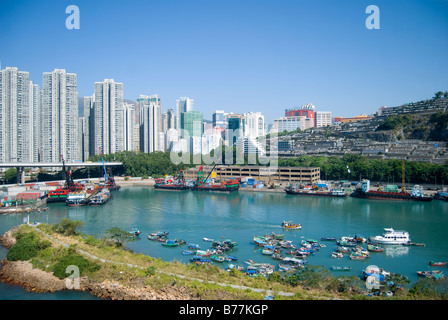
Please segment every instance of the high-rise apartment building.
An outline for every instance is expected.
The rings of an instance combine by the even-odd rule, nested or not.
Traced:
[[[181,97],[180,99],[176,101],[176,120],[175,118],[176,124],[176,129],[181,129],[181,114],[185,112],[193,111],[194,109],[194,100],[187,97]]]
[[[147,153],[164,150],[165,145],[160,145],[160,134],[158,134],[162,132],[162,112],[161,99],[156,95],[151,96],[142,96],[137,100],[140,106],[140,151]]]
[[[42,132],[42,162],[61,162],[61,154],[67,162],[76,160],[78,156],[78,103],[77,80],[77,75],[73,73],[68,73],[63,69],[55,69],[53,72],[43,72],[42,103],[42,116],[41,120]]]
[[[32,160],[32,151],[31,147],[32,133],[32,111],[30,106],[29,95],[30,85],[29,72],[21,71],[14,67],[8,67],[0,72],[0,162],[28,162]]]
[[[30,161],[33,162],[39,162],[41,158],[42,146],[42,133],[41,129],[42,109],[41,105],[42,99],[41,91],[40,86],[30,81],[29,96],[29,101],[31,110],[30,117],[31,130],[32,130],[30,138],[30,150],[31,154]]]
[[[100,147],[103,154],[115,153],[124,150],[123,113],[123,83],[117,83],[112,79],[106,79],[102,82],[96,82],[95,87],[94,100],[95,98],[94,111],[94,129],[93,134],[94,144],[95,154],[100,154]]]
[[[123,122],[124,144],[124,150],[129,151],[131,151],[135,150],[134,145],[134,133],[135,109],[134,105],[126,103],[124,103],[123,114],[123,118],[124,124]]]

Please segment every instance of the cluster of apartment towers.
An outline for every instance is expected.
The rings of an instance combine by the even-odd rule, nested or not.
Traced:
[[[42,89],[30,79],[29,72],[19,70],[15,67],[7,67],[2,70],[0,65],[0,162],[5,163],[26,162],[60,162],[62,154],[66,162],[87,161],[90,156],[101,153],[108,154],[124,151],[141,151],[147,153],[158,151],[186,152],[206,154],[223,145],[237,145],[246,153],[257,153],[261,155],[265,153],[263,146],[257,141],[258,137],[265,136],[269,131],[263,115],[259,112],[251,112],[242,114],[226,113],[222,110],[215,110],[212,121],[204,120],[201,112],[194,110],[194,100],[187,97],[182,97],[176,101],[176,108],[162,112],[162,102],[158,95],[140,96],[135,104],[126,102],[123,97],[123,84],[110,79],[94,83],[94,95],[83,98],[84,115],[79,117],[78,106],[77,75],[61,69],[43,73]],[[271,131],[283,131],[285,122],[288,122],[288,130],[294,129],[291,122],[298,120],[293,126],[302,129],[310,126],[309,115],[294,115],[286,112],[286,117],[275,120]]]

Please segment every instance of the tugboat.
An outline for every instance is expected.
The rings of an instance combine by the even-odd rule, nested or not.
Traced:
[[[415,185],[411,193],[409,193],[403,190],[399,192],[397,186],[386,186],[386,190],[382,191],[383,190],[376,191],[370,190],[370,180],[363,179],[361,183],[361,188],[357,188],[351,195],[352,197],[370,199],[395,200],[401,200],[424,201],[432,201],[432,197],[424,194],[422,186]]]

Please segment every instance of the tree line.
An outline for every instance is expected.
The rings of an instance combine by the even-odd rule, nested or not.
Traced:
[[[371,159],[360,155],[348,154],[341,157],[312,156],[302,155],[297,157],[283,158],[278,158],[278,166],[293,167],[320,167],[321,180],[345,180],[358,181],[362,179],[366,179],[400,185],[402,181],[402,160],[396,159]],[[122,162],[123,166],[108,168],[109,174],[120,176],[142,177],[144,178],[151,177],[155,178],[170,175],[176,176],[182,170],[186,170],[199,164],[207,165],[202,157],[200,163],[195,162],[192,155],[185,163],[174,164],[171,160],[170,152],[154,152],[149,154],[140,152],[123,151],[118,153],[104,155],[104,162],[115,161]],[[439,184],[437,185],[448,184],[448,163],[442,164],[436,164],[427,162],[405,161],[405,175],[406,183],[416,184],[420,183]],[[94,178],[104,176],[104,167],[82,168],[72,173],[74,179]],[[61,180],[63,176],[62,171],[52,174],[42,171],[34,177],[33,181],[40,181]],[[243,161],[236,162],[240,156],[235,148],[231,148],[227,155],[232,155],[233,164],[240,165],[249,165],[247,155],[242,157]],[[4,177],[6,183],[15,183],[15,169],[9,169]],[[222,155],[219,163],[226,163],[225,152],[230,147],[222,147]],[[101,162],[101,157],[97,155],[90,158],[91,162]],[[257,157],[255,163],[251,162],[250,165],[264,165]]]

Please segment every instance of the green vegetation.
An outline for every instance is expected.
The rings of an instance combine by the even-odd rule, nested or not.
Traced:
[[[96,263],[91,262],[82,256],[76,253],[72,247],[67,249],[63,250],[63,252],[52,268],[53,274],[60,279],[63,279],[69,276],[66,269],[70,266],[76,266],[79,271],[79,275],[81,276],[92,273],[99,270],[101,266]]]
[[[401,129],[411,124],[413,120],[413,116],[411,115],[405,114],[407,115],[392,115],[387,118],[378,126],[377,131],[386,130],[394,130]]]
[[[29,233],[22,231],[16,233],[16,242],[10,249],[7,254],[7,259],[11,261],[24,261],[29,260],[37,256],[40,251],[45,249],[51,246],[50,242],[45,240],[41,240],[35,233]]]
[[[107,239],[116,246],[119,247],[125,247],[128,242],[136,241],[135,240],[136,238],[132,234],[117,227],[112,228],[106,231]]]
[[[78,220],[74,221],[70,219],[66,218],[63,218],[59,223],[52,225],[54,231],[63,235],[70,236],[79,234],[78,233],[77,229],[81,226],[85,225],[85,223],[81,221]]]
[[[139,177],[150,176],[155,178],[167,175],[177,175],[180,170],[188,169],[191,165],[181,163],[178,166],[171,162],[170,153],[168,152],[157,152],[149,153],[125,151],[112,154],[104,155],[104,162],[113,161],[123,162],[122,168],[113,169],[115,175],[121,175]],[[101,161],[100,155],[97,155],[90,158],[90,160],[96,162]],[[103,172],[103,168],[99,168],[101,172],[100,176],[104,175]],[[194,163],[191,160],[190,163]]]
[[[303,166],[320,167],[321,180],[349,180],[358,181],[360,177],[364,179],[400,184],[402,180],[402,160],[394,159],[388,160],[374,159],[370,159],[364,156],[347,154],[342,157],[301,156],[294,158],[281,158],[278,162],[278,166]],[[443,165],[425,162],[405,161],[405,171],[406,183],[437,183],[441,184],[443,181],[448,182],[448,164]],[[348,171],[347,166],[350,168],[350,174]]]

